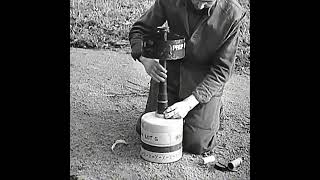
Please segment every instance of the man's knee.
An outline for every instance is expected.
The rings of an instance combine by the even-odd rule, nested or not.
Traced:
[[[184,127],[183,138],[183,150],[190,153],[197,154],[201,154],[208,151],[212,150],[216,144],[215,137],[215,132],[211,130],[197,129],[190,126],[186,126]]]

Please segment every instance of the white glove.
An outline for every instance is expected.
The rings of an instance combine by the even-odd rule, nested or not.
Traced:
[[[161,80],[161,82],[165,82],[165,80],[167,77],[166,72],[167,74],[167,70],[160,64],[158,59],[152,59],[141,56],[139,59],[140,61],[143,65],[148,75],[150,75],[152,79],[159,83]]]
[[[167,108],[164,112],[164,117],[167,119],[180,119],[185,117],[188,113],[191,110],[199,103],[197,99],[196,99],[193,94],[182,101],[178,102]]]

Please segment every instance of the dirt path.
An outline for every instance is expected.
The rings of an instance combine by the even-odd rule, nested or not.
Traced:
[[[136,120],[143,111],[146,103],[149,78],[140,63],[133,61],[128,54],[110,51],[99,51],[71,48],[70,53],[70,175],[79,179],[149,179],[246,179],[250,179],[250,98],[249,94],[250,84],[249,76],[234,75],[228,83],[223,98],[225,114],[223,119],[222,128],[218,133],[219,144],[214,150],[216,159],[224,163],[242,156],[244,160],[237,172],[224,172],[214,169],[212,165],[201,165],[201,155],[193,155],[183,152],[183,157],[178,162],[167,164],[160,164],[148,162],[140,158],[139,153],[140,149],[139,138],[135,131]],[[129,145],[117,145],[113,154],[110,147],[118,139],[125,139]]]

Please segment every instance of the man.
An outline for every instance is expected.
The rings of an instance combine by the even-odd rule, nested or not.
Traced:
[[[142,63],[146,71],[151,77],[149,96],[147,102],[145,113],[157,110],[157,102],[158,82],[164,82],[167,78],[168,98],[168,107],[163,114],[165,118],[184,118],[183,139],[183,150],[195,154],[200,154],[212,150],[216,144],[215,139],[219,126],[220,113],[222,106],[221,98],[225,84],[231,76],[235,59],[236,51],[239,39],[239,25],[245,14],[243,9],[236,0],[156,0],[151,8],[134,23],[129,33],[129,38],[131,46],[133,59],[138,60]],[[167,21],[171,33],[179,34],[186,38],[186,55],[182,60],[170,61],[167,62],[167,70],[161,66],[157,59],[151,59],[141,56],[142,49],[142,36],[151,32],[155,28],[163,25]],[[137,123],[136,130],[140,135],[140,126],[141,118]]]

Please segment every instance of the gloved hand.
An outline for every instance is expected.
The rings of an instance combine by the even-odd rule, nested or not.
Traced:
[[[195,95],[191,95],[182,101],[178,102],[167,108],[164,112],[164,117],[167,119],[179,119],[183,118],[187,115],[189,111],[193,109],[199,102],[194,96]]]
[[[140,61],[143,65],[148,75],[150,75],[152,79],[159,83],[161,80],[161,82],[165,82],[165,80],[167,77],[166,72],[167,74],[167,70],[160,64],[158,59],[152,59],[141,56],[139,59]]]

